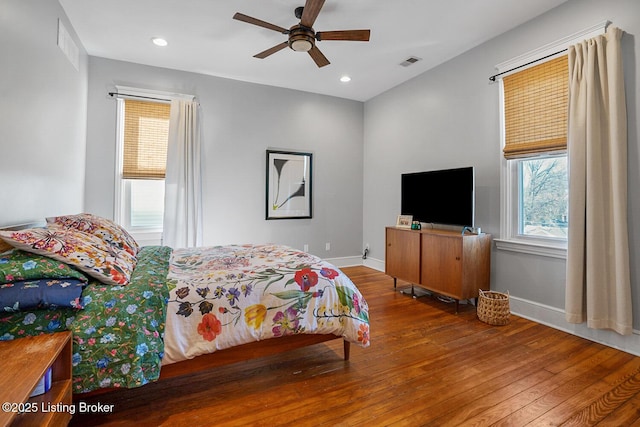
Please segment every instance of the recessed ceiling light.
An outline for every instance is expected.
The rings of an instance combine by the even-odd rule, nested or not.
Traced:
[[[341,82],[346,83],[352,80],[351,79],[348,75],[345,75],[340,78],[340,80]]]
[[[165,39],[157,37],[153,38],[152,37],[152,41],[155,45],[163,47],[168,45],[168,43]]]

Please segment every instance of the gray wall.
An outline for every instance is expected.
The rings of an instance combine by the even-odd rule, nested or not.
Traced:
[[[609,20],[626,32],[623,38],[623,47],[629,128],[629,222],[634,312],[634,328],[640,329],[640,195],[638,191],[640,160],[638,141],[638,83],[640,70],[636,37],[640,32],[640,2],[636,0],[572,0],[551,11],[367,102],[365,106],[364,193],[364,242],[371,244],[371,258],[384,260],[384,227],[394,223],[400,208],[400,173],[406,172],[471,165],[476,167],[477,196],[476,225],[498,238],[500,229],[500,141],[498,85],[489,83],[488,77],[495,73],[495,65],[565,37],[605,20]],[[565,260],[494,250],[492,256],[492,287],[537,304],[564,309]]]
[[[196,74],[92,57],[89,62],[89,92],[86,193],[86,210],[109,218],[113,218],[116,104],[107,94],[116,84],[195,95],[201,104],[203,117],[204,204],[204,227],[203,244],[208,245],[233,243],[268,242],[287,244],[301,249],[308,243],[310,252],[327,259],[361,254],[362,226],[363,103],[359,102]],[[265,221],[265,196],[266,148],[313,152],[313,219]],[[325,243],[330,243],[330,251],[325,250]]]
[[[83,209],[87,96],[87,56],[58,2],[47,0],[0,0],[0,184],[0,227],[34,220],[43,221],[45,216],[81,211]],[[77,72],[57,45],[58,17],[73,36],[80,50],[80,66]]]

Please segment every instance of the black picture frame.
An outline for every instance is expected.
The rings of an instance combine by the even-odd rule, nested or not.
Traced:
[[[265,220],[284,219],[297,219],[312,218],[312,188],[313,166],[313,154],[308,152],[272,150],[266,150],[266,193]]]

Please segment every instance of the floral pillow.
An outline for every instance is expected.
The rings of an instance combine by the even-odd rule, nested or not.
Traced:
[[[71,265],[106,284],[121,285],[127,285],[136,263],[136,257],[126,250],[121,250],[93,235],[71,228],[51,227],[49,228],[37,228],[14,231],[0,231],[0,238],[18,249],[46,256]]]
[[[69,215],[45,218],[48,224],[58,226],[69,229],[74,229],[96,236],[119,249],[129,252],[132,256],[136,256],[140,248],[138,244],[132,236],[121,226],[110,220],[92,214],[84,213],[74,215]]]
[[[18,281],[44,279],[75,279],[86,283],[89,280],[82,273],[70,267],[66,264],[48,257],[31,253],[16,249],[12,247],[13,250],[0,255],[0,285]]]
[[[82,309],[83,307],[81,295],[86,282],[78,279],[38,279],[34,280],[21,280],[9,283],[0,284],[0,311],[11,312],[39,309],[46,309],[67,308]]]
[[[87,277],[80,272],[61,262],[44,256],[23,251],[9,246],[11,250],[0,255],[0,311],[13,312],[26,310],[65,307],[78,309],[83,308],[81,296],[84,287],[88,281]]]

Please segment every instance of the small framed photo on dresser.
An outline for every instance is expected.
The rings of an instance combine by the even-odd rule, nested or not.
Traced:
[[[413,216],[411,215],[397,215],[396,227],[403,228],[411,228],[413,220]]]

